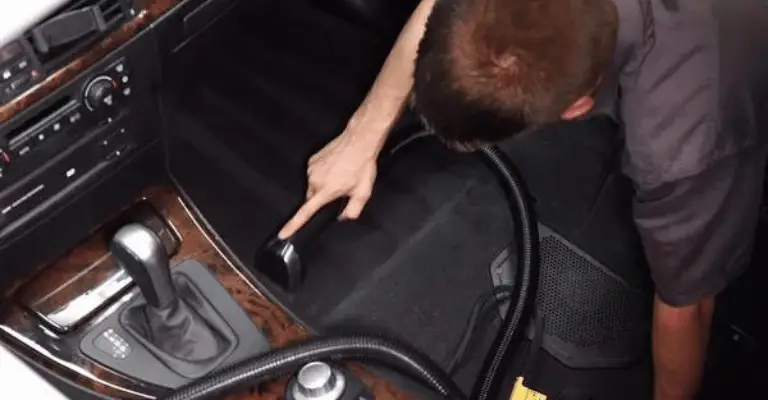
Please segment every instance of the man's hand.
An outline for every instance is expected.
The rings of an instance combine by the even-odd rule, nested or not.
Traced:
[[[352,117],[343,133],[310,159],[308,169],[308,180],[307,201],[277,235],[283,239],[291,236],[299,229],[322,207],[341,197],[349,197],[349,202],[340,217],[347,219],[357,219],[371,195],[376,175],[376,161],[390,130],[398,119],[413,85],[413,75],[418,47],[424,33],[427,20],[437,0],[421,0],[401,32],[371,89],[361,105]]]
[[[371,195],[376,175],[376,161],[390,130],[396,122],[405,104],[413,84],[413,73],[419,44],[424,34],[426,23],[436,0],[421,0],[401,32],[370,91],[361,105],[352,117],[343,133],[310,159],[308,169],[308,180],[307,201],[277,235],[283,239],[291,236],[299,229],[322,207],[341,197],[349,197],[349,202],[340,217],[347,219],[357,219]]]
[[[357,220],[372,193],[377,171],[377,165],[378,149],[363,140],[358,140],[361,136],[345,131],[313,156],[309,160],[307,172],[308,176],[308,186],[306,196],[306,201],[289,222],[279,231],[279,237],[284,239],[291,236],[306,223],[321,208],[339,198],[344,197],[350,198],[341,215],[342,219]]]

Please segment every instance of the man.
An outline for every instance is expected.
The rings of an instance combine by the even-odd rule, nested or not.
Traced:
[[[466,147],[507,139],[557,120],[573,120],[596,114],[608,114],[620,123],[623,133],[623,171],[634,183],[633,219],[639,231],[656,289],[653,324],[654,391],[656,400],[693,399],[699,389],[716,295],[745,268],[750,253],[760,199],[766,156],[765,130],[768,113],[768,6],[763,2],[751,0],[440,0],[422,0],[403,30],[367,97],[351,118],[344,132],[309,160],[307,201],[281,231],[280,237],[289,237],[322,206],[341,196],[350,198],[342,218],[357,219],[374,189],[377,156],[412,93],[417,110],[431,130],[453,146]]]

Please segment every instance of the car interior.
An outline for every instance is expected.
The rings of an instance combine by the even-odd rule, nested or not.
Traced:
[[[515,197],[515,181],[538,176],[530,191],[557,193],[569,184],[559,181],[557,160],[531,160],[513,147],[483,154],[452,151],[424,133],[419,118],[406,109],[384,150],[374,193],[359,221],[337,221],[341,202],[332,203],[289,241],[276,240],[276,233],[305,200],[307,159],[340,133],[366,94],[417,0],[50,0],[54,6],[0,47],[0,364],[13,357],[67,399],[461,399],[489,384],[487,399],[652,399],[650,315],[653,289],[640,249],[621,244],[637,238],[624,222],[631,210],[607,205],[590,210],[560,194],[558,205],[531,202],[536,217],[525,216],[525,196]],[[749,270],[718,297],[701,399],[720,399],[758,393],[764,373],[768,276],[768,210],[763,209]],[[585,218],[580,230],[559,229],[557,218]],[[510,397],[523,375],[531,391],[528,397]],[[631,184],[617,175],[615,185]]]

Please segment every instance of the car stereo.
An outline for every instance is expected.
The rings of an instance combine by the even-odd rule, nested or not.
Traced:
[[[0,242],[14,229],[50,208],[64,197],[77,191],[78,187],[110,168],[126,155],[158,138],[156,123],[157,105],[150,90],[157,73],[157,66],[141,54],[151,54],[155,47],[152,38],[143,37],[133,41],[119,49],[41,101],[0,126]]]

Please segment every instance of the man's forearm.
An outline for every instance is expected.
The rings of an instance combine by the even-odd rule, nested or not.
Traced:
[[[436,0],[422,0],[409,19],[400,34],[371,89],[363,102],[350,120],[348,129],[351,133],[368,142],[373,148],[381,149],[390,131],[399,117],[406,103],[412,88],[415,65],[419,44],[423,36],[428,18]]]
[[[677,308],[669,306],[656,298],[654,305],[653,330],[653,345],[655,388],[655,400],[693,400],[700,388],[714,308],[714,298],[708,298],[700,301],[694,305]]]

